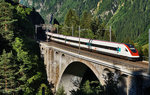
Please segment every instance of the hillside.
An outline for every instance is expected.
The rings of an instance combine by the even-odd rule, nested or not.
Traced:
[[[128,37],[141,45],[148,43],[148,30],[150,27],[150,9],[149,4],[150,6],[150,1],[148,0],[20,0],[20,3],[30,7],[34,7],[42,16],[45,20],[47,22],[51,21],[50,20],[51,15],[54,14],[54,16],[59,22],[63,24],[64,18],[67,12],[70,8],[75,10],[80,17],[81,15],[81,13],[85,10],[89,11],[92,13],[93,17],[97,17],[96,16],[102,19],[102,22],[108,25],[111,25],[113,30],[114,30],[117,38],[117,41],[120,42],[127,38]]]

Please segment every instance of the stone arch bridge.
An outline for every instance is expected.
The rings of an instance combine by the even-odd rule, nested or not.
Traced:
[[[68,95],[69,95],[71,90],[76,89],[81,82],[83,78],[89,76],[86,73],[90,71],[93,75],[94,74],[101,84],[105,84],[105,79],[106,81],[109,77],[109,73],[113,74],[113,78],[115,82],[119,80],[119,82],[118,86],[120,87],[120,95],[146,95],[147,91],[150,90],[150,79],[148,74],[147,73],[147,67],[149,66],[139,66],[136,64],[134,65],[129,63],[125,63],[114,61],[107,61],[107,58],[96,58],[96,54],[95,57],[90,57],[90,53],[85,54],[84,52],[81,52],[82,50],[75,49],[71,48],[67,50],[66,48],[70,48],[68,47],[63,47],[63,45],[54,44],[53,42],[40,42],[41,55],[44,59],[44,63],[46,67],[47,74],[47,78],[50,84],[53,84],[53,92],[55,93],[57,89],[61,86],[63,86]],[[119,79],[121,77],[120,81]]]

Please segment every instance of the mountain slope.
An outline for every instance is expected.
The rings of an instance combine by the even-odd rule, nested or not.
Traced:
[[[77,14],[80,16],[83,11],[86,10],[91,12],[94,18],[96,16],[101,18],[103,22],[104,22],[108,25],[111,25],[113,30],[115,31],[117,39],[117,41],[121,42],[122,41],[128,37],[135,41],[139,42],[142,45],[146,44],[148,41],[148,30],[150,27],[150,2],[149,0],[20,0],[20,4],[21,3],[28,6],[33,7],[40,13],[47,23],[50,21],[50,18],[53,13],[54,15],[54,17],[61,23],[63,23],[65,16],[69,8],[76,10]]]

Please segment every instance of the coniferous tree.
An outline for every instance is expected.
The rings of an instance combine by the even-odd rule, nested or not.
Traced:
[[[94,34],[95,35],[96,35],[96,31],[98,31],[98,29],[100,26],[100,19],[97,17],[92,19],[91,27]]]
[[[13,55],[12,52],[8,53],[7,54],[5,50],[4,49],[3,53],[0,58],[0,94],[9,95],[17,94],[19,90],[18,83],[19,83],[16,78],[17,78],[17,65],[15,64],[15,60]]]
[[[42,81],[42,73],[41,73],[39,68],[37,67],[40,65],[42,65],[39,60],[37,55],[35,53],[36,51],[31,50],[30,52],[27,50],[30,50],[28,46],[26,44],[28,43],[29,45],[34,43],[31,43],[31,41],[27,42],[28,41],[26,38],[26,42],[24,41],[23,40],[23,39],[16,37],[16,38],[13,44],[13,48],[15,51],[17,55],[15,56],[17,56],[17,60],[19,63],[19,71],[20,75],[19,79],[21,82],[20,86],[25,95],[33,95],[35,91],[36,90],[37,90],[40,85],[39,82],[41,78]],[[34,45],[35,47],[34,48],[39,47],[35,45]],[[26,49],[24,48],[25,46],[26,48]],[[31,47],[33,48],[33,46]]]
[[[12,32],[13,28],[13,23],[15,20],[13,18],[13,6],[10,6],[12,5],[8,3],[3,0],[0,2],[0,23],[1,21],[0,26],[0,30],[1,30],[0,34],[7,40],[11,41],[12,40],[14,35],[13,34],[13,30]]]
[[[44,68],[44,66],[41,61],[41,60],[38,59],[39,57],[38,45],[36,44],[36,42],[31,39],[33,35],[34,29],[34,27],[31,21],[30,22],[31,18],[29,17],[31,10],[30,8],[27,8],[17,5],[14,6],[4,0],[0,0],[0,54],[3,56],[0,56],[0,95],[6,95],[4,94],[11,95],[18,95],[22,94],[27,95],[35,95],[36,92],[40,85],[42,80],[46,81],[46,76],[40,68]],[[18,22],[14,24],[13,22],[16,21],[15,18]],[[5,52],[2,54],[2,52],[5,48]],[[31,43],[36,45],[32,46],[31,47]],[[10,52],[11,51],[14,53],[7,53],[6,52]],[[33,46],[35,46],[34,48],[38,48],[37,49],[33,49],[33,48]],[[14,42],[15,37],[17,37],[15,41]],[[3,69],[6,68],[7,70]]]
[[[111,35],[110,34],[110,31],[109,30],[105,30],[105,33],[103,39],[107,41],[110,41],[110,37],[111,36],[111,42],[112,40],[113,42],[116,41],[116,37],[115,36],[114,31],[111,30]]]
[[[92,20],[92,16],[90,12],[84,11],[81,18],[81,28],[87,29],[91,29]]]
[[[64,24],[64,34],[67,35],[71,35],[72,33],[72,28],[73,26],[73,31],[74,31],[78,30],[79,22],[79,18],[74,10],[70,9],[66,15],[65,17]]]
[[[81,27],[81,37],[88,38],[94,38],[94,33],[93,35],[91,24],[92,26],[92,16],[90,12],[84,11],[82,15],[80,23]]]
[[[13,40],[14,35],[13,28],[13,23],[15,20],[13,18],[13,9],[14,9],[11,4],[8,3],[3,0],[1,1],[0,2],[0,31],[1,39],[0,40],[2,40],[2,44],[3,44],[0,49],[0,51],[5,48],[6,49],[7,47],[7,51],[9,46],[10,48],[10,44]]]
[[[95,37],[96,39],[103,40],[105,32],[105,27],[106,27],[104,23],[100,25],[99,24],[97,31],[94,33],[96,34]]]
[[[71,26],[75,26],[79,25],[79,19],[75,11],[71,9],[70,9],[66,15],[64,23],[66,24],[64,25]]]

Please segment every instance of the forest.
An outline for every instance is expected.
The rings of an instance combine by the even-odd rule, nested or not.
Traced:
[[[43,63],[43,61],[40,57],[40,51],[39,46],[34,39],[34,34],[35,36],[34,29],[34,24],[43,23],[45,22],[41,19],[40,21],[40,16],[33,20],[32,18],[35,16],[38,16],[38,13],[34,10],[21,5],[17,2],[13,2],[9,0],[6,2],[5,0],[1,0],[0,3],[0,95],[41,95],[42,87],[49,87],[46,76],[45,67]],[[39,19],[39,22],[36,21],[36,19]]]
[[[35,39],[34,26],[37,25],[42,24],[45,22],[44,21],[40,15],[36,12],[34,8],[29,8],[18,3],[17,0],[11,1],[4,0],[0,1],[0,53],[0,95],[40,95],[45,92],[45,95],[53,95],[52,91],[51,90],[51,85],[48,83],[44,64],[43,60],[40,56],[40,51],[39,46]],[[86,87],[82,86],[81,87],[84,91],[80,90],[71,92],[77,95],[79,95],[76,93],[84,93],[81,95],[88,95],[88,93],[91,95],[99,95],[99,93],[105,93],[108,91],[103,89],[109,87],[107,86],[103,87],[98,83],[100,82],[96,82],[97,86],[93,87],[94,86],[90,85],[94,83],[92,82],[87,81],[85,84]],[[65,94],[63,88],[56,92],[56,95],[61,95]],[[86,92],[87,89],[90,92]],[[43,90],[44,87],[44,92]]]
[[[35,39],[35,25],[45,24],[45,22],[41,15],[37,12],[35,8],[27,7],[21,4],[19,4],[18,0],[0,0],[0,95],[40,95],[45,87],[45,95],[52,95],[51,87],[48,83],[44,64],[43,60],[40,56],[40,50],[38,45]],[[149,27],[149,23],[147,19],[149,18],[149,7],[147,7],[148,2],[143,1],[141,4],[145,4],[145,7],[143,7],[143,10],[139,9],[139,11],[135,11],[135,14],[144,11],[146,18],[146,23],[142,22],[144,18],[142,14],[136,16],[132,18],[137,20],[132,20],[128,19],[134,14],[131,14],[133,10],[130,13],[125,14],[125,19],[118,18],[116,14],[113,17],[109,16],[104,20],[103,18],[99,17],[86,10],[82,11],[83,12],[77,10],[71,9],[68,4],[69,10],[64,10],[67,11],[63,13],[64,18],[60,20],[56,17],[52,24],[55,25],[54,32],[57,32],[57,27],[60,34],[68,35],[72,35],[72,28],[73,26],[74,36],[78,36],[79,31],[79,25],[82,30],[81,37],[93,39],[105,40],[109,41],[109,27],[113,22],[112,29],[112,41],[117,42],[129,43],[135,45],[139,52],[141,56],[148,57],[148,46],[147,41],[148,43],[147,32]],[[78,94],[85,95],[112,95],[112,92],[117,95],[118,89],[116,86],[118,82],[113,82],[112,78],[105,82],[107,85],[102,86],[99,82],[95,81],[87,81],[82,85],[80,87],[77,91],[70,92],[74,95],[80,95]],[[132,26],[136,26],[131,23],[131,25],[124,21],[131,21],[136,24],[138,20],[137,28],[128,28],[124,29],[123,26],[125,24]],[[62,86],[55,95],[65,95],[65,93]],[[82,9],[93,8],[99,1],[95,1],[94,6],[88,7],[89,1],[88,4],[85,2],[83,3],[88,5],[80,8]],[[120,31],[122,26],[122,33],[125,33],[126,37],[119,36],[119,34],[115,34]],[[133,36],[131,29],[134,33],[134,29],[138,29],[135,36],[132,39],[130,36]],[[105,5],[103,10],[95,12],[95,14],[100,14],[105,9]],[[121,8],[121,6],[118,6],[119,10],[126,11],[126,8]],[[127,31],[132,34],[127,37],[127,34],[123,31]],[[137,40],[133,39],[139,35],[140,35]],[[124,0],[121,0],[120,4],[123,4]],[[106,4],[107,5],[111,4],[108,1]],[[144,32],[140,33],[142,28]],[[53,4],[55,5],[55,2],[52,0]],[[135,10],[138,6],[134,6]],[[125,39],[117,41],[121,38]],[[127,14],[130,17],[126,18]],[[124,13],[117,13],[121,15]],[[120,27],[117,26],[119,22]],[[101,5],[97,10],[102,7]],[[70,0],[70,4],[72,1]],[[55,23],[57,20],[57,24]],[[135,2],[130,2],[133,3]],[[74,5],[77,3],[73,4]]]
[[[65,15],[63,24],[59,24],[56,20],[55,18],[53,21],[53,26],[56,28],[52,29],[52,33],[53,32],[69,36],[72,36],[79,37],[79,30],[80,32],[80,37],[85,38],[101,40],[106,41],[110,41],[110,36],[111,36],[111,41],[114,42],[118,42],[117,39],[114,29],[113,29],[104,23],[101,19],[97,17],[93,17],[91,13],[92,12],[85,11],[80,15],[82,16],[77,15],[77,12],[75,10],[71,9],[69,9],[66,15]],[[147,44],[143,46],[140,44],[131,39],[128,35],[124,40],[120,41],[119,42],[120,43],[126,43],[134,45],[138,51],[141,58],[139,59],[142,60],[148,60],[148,44]],[[110,31],[111,31],[111,35],[110,35]]]
[[[150,9],[149,4],[150,6],[150,1],[148,0],[21,0],[20,3],[27,6],[32,8],[33,7],[40,13],[46,23],[50,22],[51,17],[55,18],[60,24],[60,25],[64,25],[66,13],[71,9],[75,11],[77,16],[81,19],[82,15],[84,11],[90,12],[92,20],[93,19],[99,19],[99,23],[104,26],[105,26],[107,30],[111,26],[113,32],[116,38],[116,42],[128,42],[130,39],[138,49],[139,50],[141,55],[146,59],[147,59],[147,55],[146,51],[148,51],[148,31],[150,27]],[[97,30],[91,30],[95,32]]]

